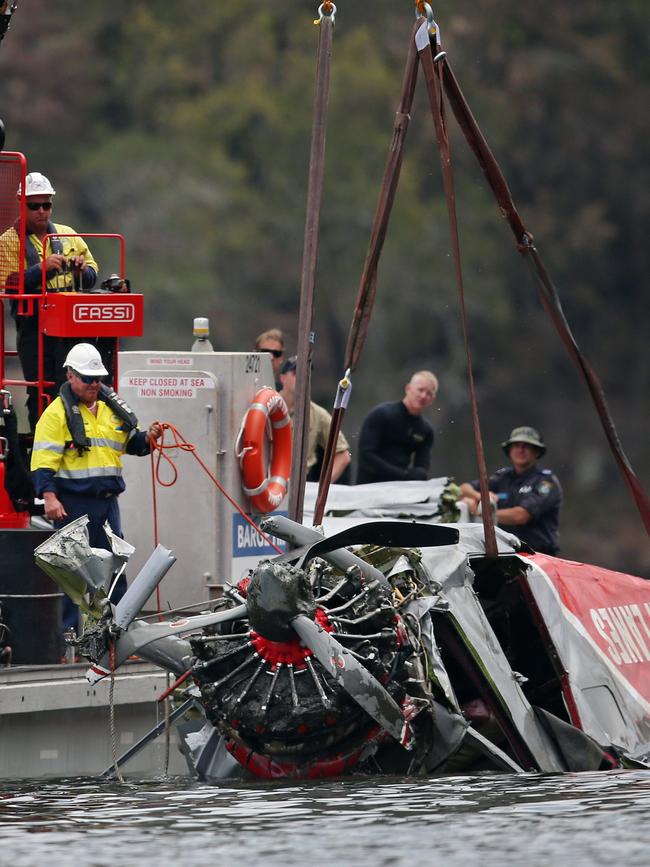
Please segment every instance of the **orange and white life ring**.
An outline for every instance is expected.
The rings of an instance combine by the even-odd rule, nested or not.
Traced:
[[[256,395],[246,414],[238,440],[237,450],[243,479],[243,490],[249,498],[253,509],[261,513],[271,512],[279,506],[286,494],[290,477],[292,444],[291,422],[287,406],[281,395],[269,387],[263,387]],[[265,439],[269,429],[270,471],[265,465]]]

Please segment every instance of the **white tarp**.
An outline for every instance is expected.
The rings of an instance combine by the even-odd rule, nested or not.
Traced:
[[[439,512],[439,501],[445,487],[450,480],[446,477],[421,481],[404,481],[382,482],[350,486],[334,484],[330,486],[325,514],[344,513],[352,517],[432,517]],[[307,482],[304,501],[304,515],[310,515],[314,512],[318,489],[318,484],[314,482]]]

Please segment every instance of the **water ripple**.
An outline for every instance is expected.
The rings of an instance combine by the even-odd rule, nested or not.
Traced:
[[[71,864],[104,867],[115,864],[166,867],[212,867],[216,864],[287,867],[332,864],[377,867],[412,864],[414,857],[460,867],[480,861],[482,867],[507,864],[545,867],[549,864],[645,866],[649,861],[642,833],[650,807],[650,771],[617,771],[604,774],[490,775],[425,779],[365,779],[304,783],[202,785],[182,779],[131,781],[123,785],[86,779],[51,781],[5,781],[0,791],[1,863],[30,867],[67,867]]]

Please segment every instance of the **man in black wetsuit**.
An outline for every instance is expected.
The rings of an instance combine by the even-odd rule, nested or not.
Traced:
[[[362,424],[359,441],[359,464],[357,478],[357,484],[385,481],[404,480],[424,480],[428,479],[431,451],[434,439],[433,427],[422,415],[423,411],[432,404],[437,395],[438,380],[431,371],[418,371],[405,387],[405,394],[401,401],[382,403],[371,410]]]
[[[555,555],[559,552],[559,513],[562,500],[562,490],[558,479],[551,470],[538,467],[537,462],[545,453],[546,447],[539,433],[533,427],[516,427],[502,446],[512,466],[501,468],[488,479],[492,502],[496,503],[496,516],[499,526],[527,543],[537,552]],[[470,514],[478,514],[480,502],[479,480],[468,483],[463,483],[460,487],[462,498],[468,505]]]

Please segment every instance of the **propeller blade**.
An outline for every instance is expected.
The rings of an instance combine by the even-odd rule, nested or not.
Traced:
[[[311,546],[297,566],[304,569],[306,564],[315,557],[323,557],[339,548],[344,548],[350,545],[359,545],[372,544],[386,547],[417,548],[457,545],[459,540],[459,533],[458,529],[443,525],[434,525],[415,522],[385,521],[378,521],[361,524],[347,529],[333,536],[321,538]]]
[[[115,608],[114,621],[121,629],[127,629],[130,624],[141,610],[145,602],[157,587],[176,560],[172,552],[159,543],[129,586],[126,592]]]
[[[359,705],[399,742],[402,742],[406,722],[395,700],[367,669],[329,633],[316,623],[303,614],[298,614],[290,623],[305,646],[311,650],[325,670],[338,682]]]
[[[200,780],[206,780],[206,773],[208,770],[222,739],[221,733],[215,728],[214,728],[199,755],[195,765],[196,774]]]
[[[157,666],[178,676],[182,675],[186,672],[192,656],[191,644],[179,636],[168,636],[164,638],[160,638],[140,648],[138,655],[143,659]]]
[[[150,624],[142,621],[137,621],[131,624],[131,628],[118,637],[115,647],[115,668],[119,667],[131,655],[140,654],[142,650],[153,642],[173,636],[185,635],[209,625],[233,621],[247,616],[247,605],[240,605],[228,610],[185,618],[175,621]],[[110,661],[109,654],[105,654],[100,661],[92,665],[86,673],[87,680],[91,683],[95,683],[110,674]]]
[[[284,516],[278,515],[270,515],[261,521],[261,528],[266,532],[277,536],[293,545],[299,547],[284,555],[274,558],[274,562],[285,562],[292,563],[303,562],[304,558],[311,546],[324,540],[323,536],[317,531],[299,524]],[[376,580],[385,587],[387,582],[382,572],[372,565],[344,548],[339,547],[335,550],[323,552],[320,556],[344,572],[351,566],[357,566],[368,580]]]

